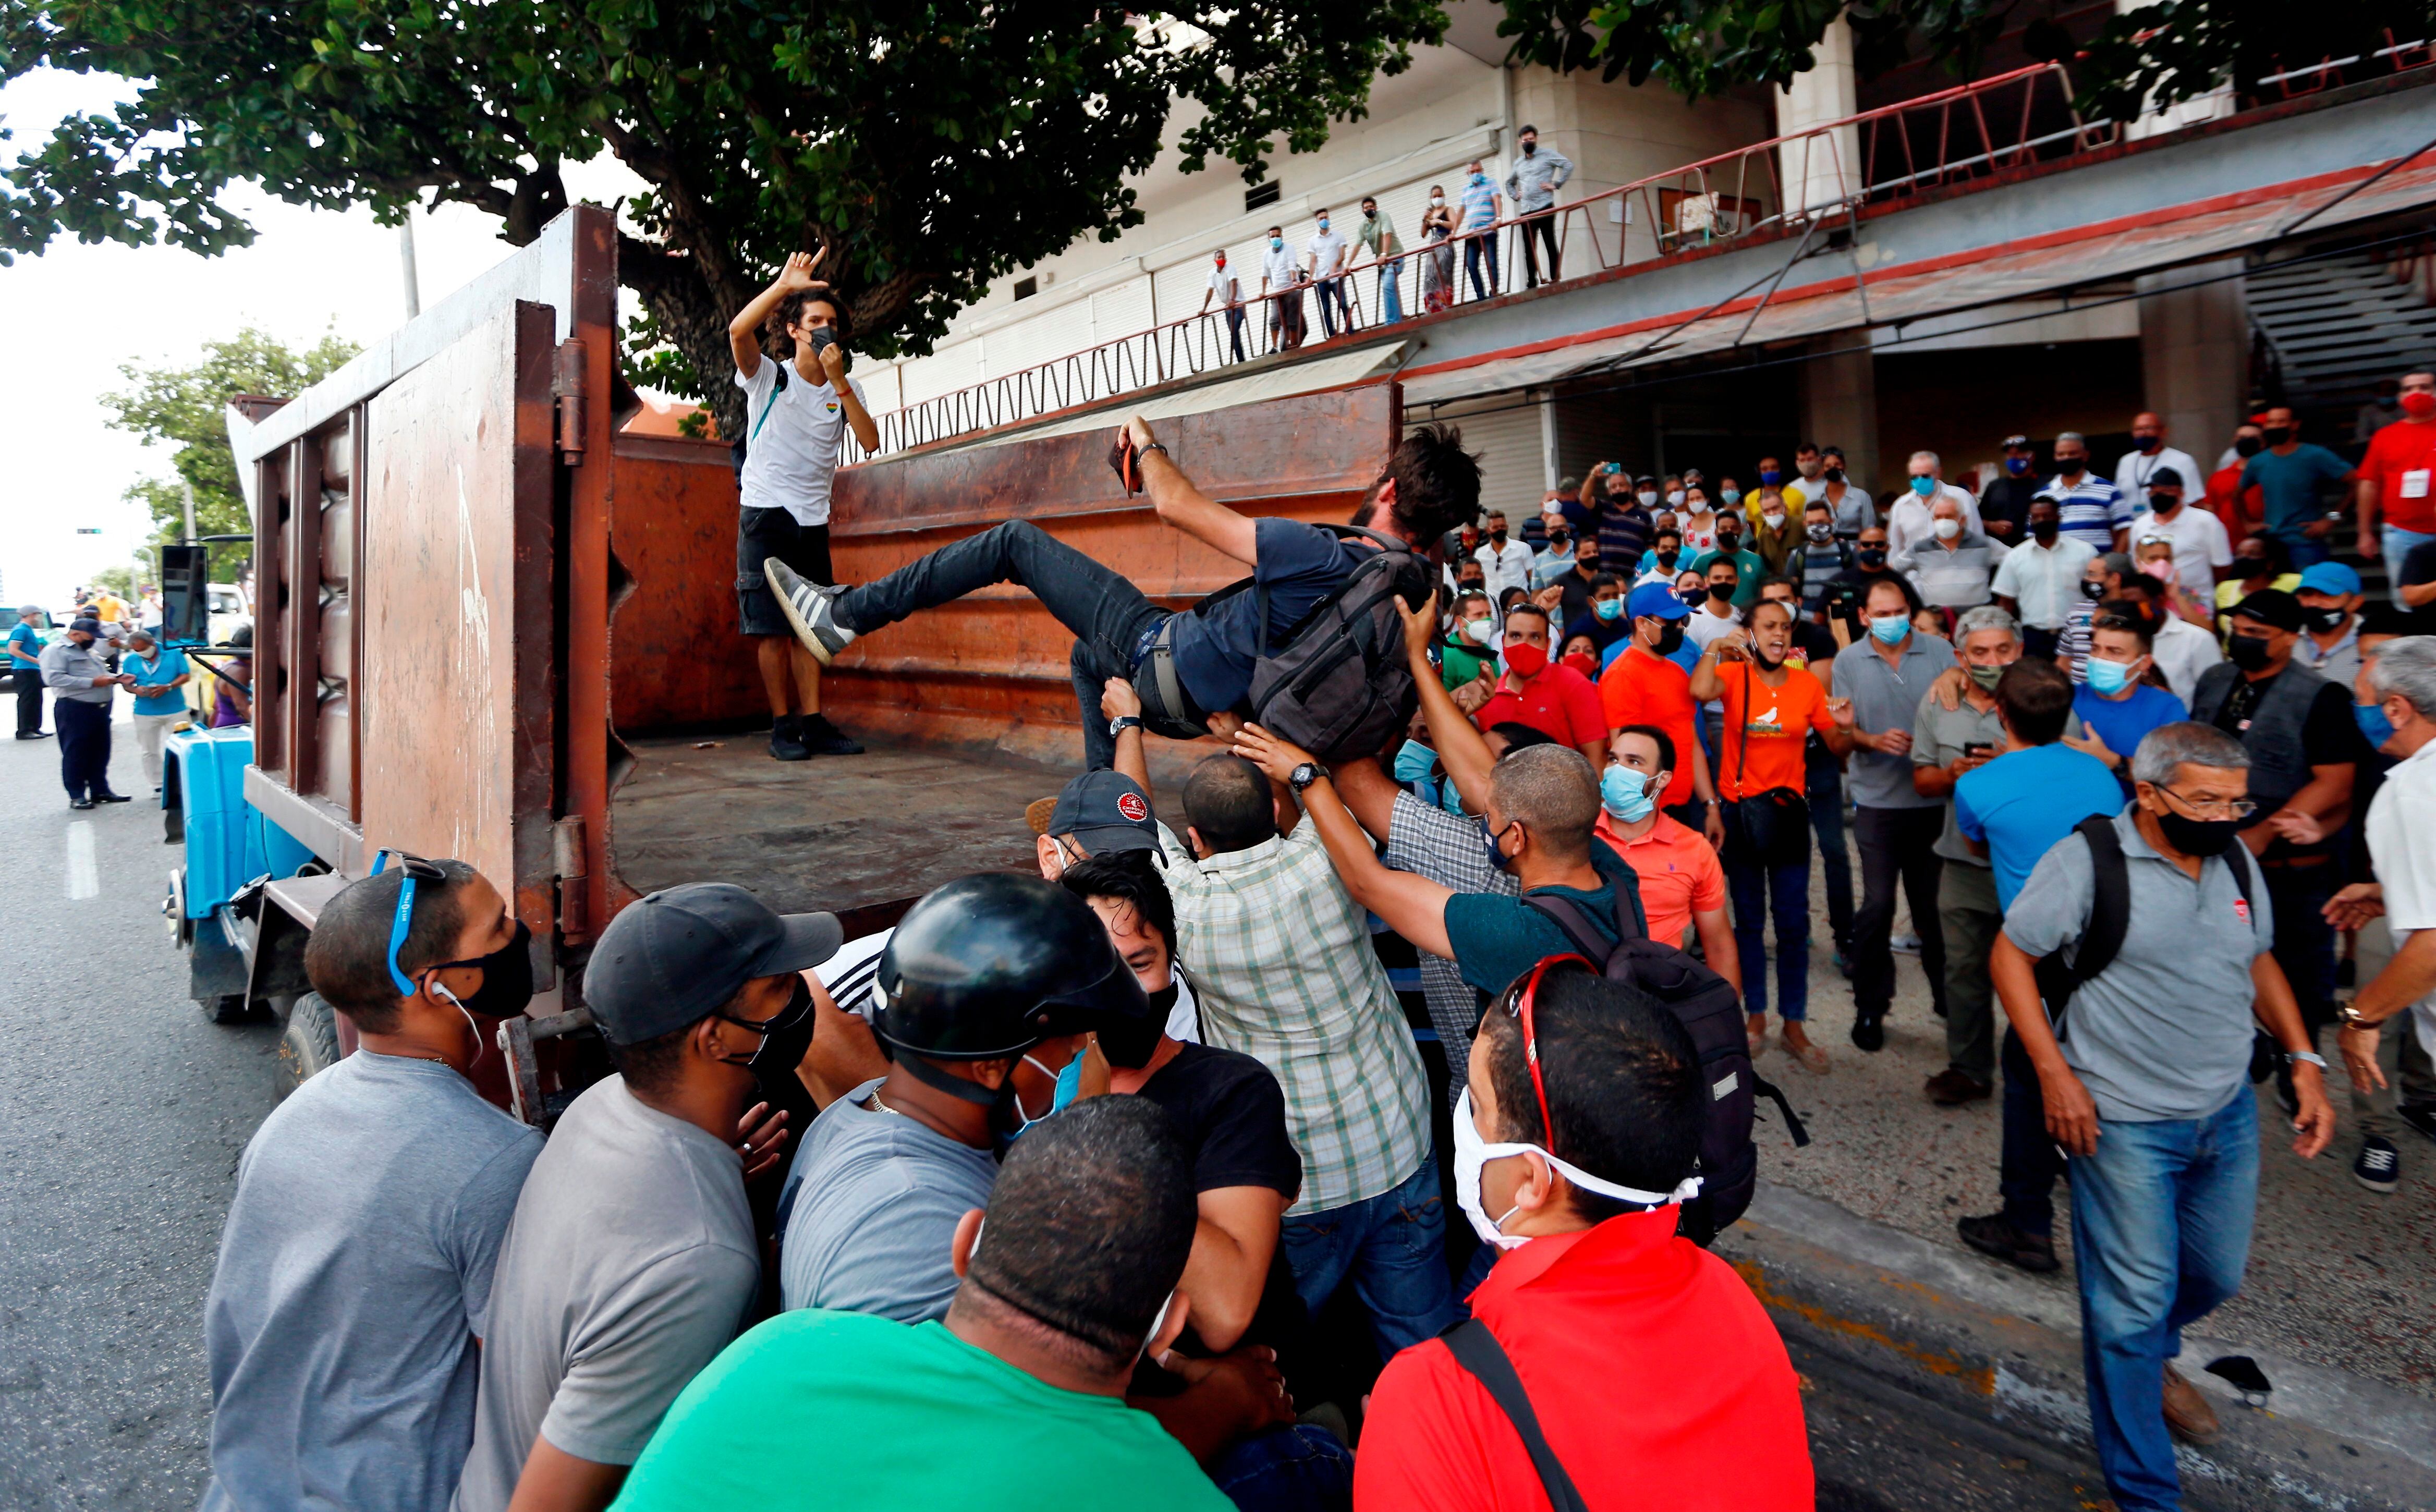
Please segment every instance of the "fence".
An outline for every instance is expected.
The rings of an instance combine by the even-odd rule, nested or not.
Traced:
[[[1302,346],[1314,337],[1325,341],[1540,286],[1586,280],[1627,265],[1850,215],[1856,209],[2111,145],[2120,133],[2114,121],[2084,121],[2073,108],[2070,78],[2061,64],[2040,63],[1741,148],[1575,200],[1468,224],[1458,200],[1425,215],[1421,241],[1388,256],[1350,263],[1332,278],[1303,277],[1284,291],[1266,288],[1257,269],[1244,283],[1242,304],[1167,322],[878,416],[882,454],[1001,426]]]

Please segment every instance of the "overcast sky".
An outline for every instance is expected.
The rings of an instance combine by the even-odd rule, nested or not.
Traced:
[[[256,228],[255,243],[210,259],[171,248],[58,243],[0,271],[0,322],[8,359],[0,362],[0,428],[8,462],[0,475],[0,601],[64,607],[71,589],[96,568],[126,560],[147,534],[144,512],[121,496],[138,477],[170,477],[169,453],[108,426],[99,395],[123,387],[120,365],[183,365],[198,359],[201,345],[253,323],[292,343],[309,343],[330,329],[361,345],[404,322],[405,296],[397,231],[375,225],[369,211],[310,212],[241,187],[222,201]],[[458,205],[415,217],[421,298],[426,308],[511,253],[493,218]],[[14,139],[0,146],[0,162],[39,147],[62,115],[112,106],[127,87],[113,78],[39,71],[0,87],[0,116]],[[566,172],[570,194],[607,201],[635,185],[606,155]],[[101,529],[100,536],[76,534],[78,527]]]

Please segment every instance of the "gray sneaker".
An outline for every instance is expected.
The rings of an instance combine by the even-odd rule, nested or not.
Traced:
[[[841,589],[810,583],[774,556],[763,562],[764,573],[781,609],[800,641],[825,667],[855,638],[856,633],[837,623],[832,601]]]

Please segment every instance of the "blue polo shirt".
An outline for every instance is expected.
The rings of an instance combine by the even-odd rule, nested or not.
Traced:
[[[2129,698],[2118,702],[2104,699],[2084,683],[2076,689],[2074,709],[2085,729],[2093,733],[2124,761],[2118,773],[2118,786],[2126,798],[2131,795],[2130,762],[2143,738],[2149,732],[2165,724],[2186,721],[2189,717],[2187,706],[2173,693],[2148,684],[2135,685]]]
[[[13,652],[22,646],[25,655],[38,658],[44,643],[40,634],[29,624],[20,621],[10,631],[4,643]],[[12,672],[23,670],[30,671],[35,669],[18,661],[13,653],[0,660],[0,669]]]
[[[1954,817],[1961,834],[1987,846],[2001,910],[2008,910],[2042,857],[2086,817],[2117,813],[2124,801],[2113,773],[2095,757],[2058,743],[2009,753],[1964,775],[1954,787]]]
[[[135,677],[138,687],[165,683],[189,671],[187,660],[182,652],[170,648],[158,647],[148,659],[130,652],[121,657],[120,670]],[[133,712],[140,715],[168,715],[187,712],[182,688],[150,697],[139,697],[134,700]]]
[[[2322,495],[2325,486],[2350,476],[2352,465],[2323,446],[2303,443],[2288,457],[2263,450],[2250,459],[2240,481],[2240,493],[2255,485],[2261,490],[2264,525],[2268,532],[2288,541],[2303,540],[2302,528],[2323,513]]]

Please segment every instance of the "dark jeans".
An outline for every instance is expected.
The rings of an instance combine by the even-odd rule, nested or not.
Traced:
[[[2025,624],[2022,631],[2024,658],[2035,660],[2052,660],[2060,650],[2061,631]]]
[[[1494,233],[1488,233],[1464,239],[1464,267],[1477,299],[1486,300],[1498,287],[1497,247]],[[1485,260],[1487,268],[1486,284],[1482,279],[1481,263]]]
[[[2341,867],[2330,860],[2306,868],[2268,863],[2255,869],[2264,876],[2274,916],[2273,956],[2288,981],[2306,1025],[2313,1039],[2332,1018],[2337,962],[2335,932],[2322,910],[2342,883]]]
[[[16,734],[31,735],[41,732],[44,686],[38,670],[21,670],[12,673],[17,700]]]
[[[2040,1237],[2051,1236],[2053,1225],[2053,1190],[2056,1180],[2066,1173],[2066,1164],[2044,1123],[2043,1094],[2035,1069],[2010,1026],[2003,1035],[2000,1056],[2002,1074],[2000,1187],[2002,1216],[2022,1232]]]
[[[1338,333],[1340,318],[1348,332],[1352,328],[1353,322],[1344,277],[1318,279],[1314,286],[1325,338],[1331,338]]]
[[[1246,359],[1243,335],[1245,318],[1244,308],[1238,304],[1229,304],[1224,310],[1227,325],[1232,359],[1239,362]]]
[[[1338,1287],[1349,1280],[1366,1311],[1381,1358],[1434,1337],[1459,1317],[1444,1260],[1445,1216],[1436,1157],[1425,1157],[1414,1173],[1395,1189],[1336,1208],[1284,1218],[1279,1240],[1306,1311],[1315,1318]]]
[[[1354,1454],[1328,1430],[1314,1424],[1300,1423],[1252,1434],[1228,1447],[1209,1471],[1211,1482],[1244,1512],[1342,1512],[1350,1507]]]
[[[1536,287],[1540,281],[1537,243],[1544,243],[1548,264],[1547,281],[1553,283],[1561,277],[1555,212],[1553,206],[1546,210],[1521,217],[1521,244],[1526,270],[1526,288]]]
[[[1850,854],[1846,837],[1841,773],[1833,756],[1814,752],[1805,773],[1805,795],[1808,800],[1835,948],[1840,952],[1850,949],[1854,911]]]
[[[54,702],[53,718],[59,739],[63,784],[71,800],[84,800],[110,791],[108,773],[112,746],[111,705],[61,697]]]
[[[1921,941],[1921,965],[1940,1012],[1945,1001],[1944,951],[1937,915],[1940,860],[1932,849],[1942,829],[1944,808],[1882,808],[1858,806],[1854,823],[1864,885],[1850,947],[1856,1013],[1880,1017],[1888,1010],[1894,988],[1895,967],[1889,947],[1898,881],[1909,905],[1910,915]]]
[[[1769,866],[1734,837],[1732,805],[1726,806],[1726,891],[1734,900],[1734,952],[1743,962],[1743,1013],[1767,1013],[1767,948],[1764,936],[1770,908],[1776,912],[1776,1013],[1788,1024],[1798,1024],[1810,1013],[1810,859],[1806,856],[1789,865]]]
[[[1027,587],[1054,617],[1078,638],[1070,661],[1090,770],[1113,765],[1114,742],[1101,711],[1102,687],[1108,677],[1129,677],[1143,635],[1169,615],[1121,575],[1025,521],[1011,521],[942,547],[873,582],[848,589],[835,600],[834,613],[844,627],[864,634],[1001,582]]]

